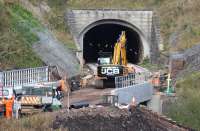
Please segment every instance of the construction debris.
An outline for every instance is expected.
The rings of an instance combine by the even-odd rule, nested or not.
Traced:
[[[93,78],[93,75],[88,75],[84,77],[81,79],[81,87],[84,88],[86,87]]]

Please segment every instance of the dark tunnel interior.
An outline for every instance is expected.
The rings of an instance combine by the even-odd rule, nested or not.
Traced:
[[[87,63],[96,63],[99,56],[99,52],[112,52],[112,54],[114,50],[114,46],[121,33],[121,31],[126,31],[126,35],[127,41],[126,45],[127,57],[128,62],[136,64],[141,61],[140,60],[142,55],[142,51],[143,49],[140,37],[138,33],[132,29],[128,27],[122,25],[116,24],[103,24],[96,26],[91,29],[84,35],[83,42],[83,56],[86,64]]]

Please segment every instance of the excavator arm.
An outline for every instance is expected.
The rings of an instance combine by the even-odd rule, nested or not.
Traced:
[[[116,44],[115,44],[113,56],[112,64],[116,65],[120,65],[127,66],[126,50],[125,46],[126,44],[126,36],[125,31],[122,31],[122,32]]]

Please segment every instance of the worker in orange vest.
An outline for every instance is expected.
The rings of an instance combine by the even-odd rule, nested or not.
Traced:
[[[6,108],[4,109],[6,109],[5,116],[7,118],[11,118],[12,116],[13,107],[14,101],[14,97],[13,95],[11,99],[7,99],[7,101],[4,97],[3,100],[4,101],[2,101]]]
[[[160,85],[160,77],[156,77],[154,80],[154,86],[159,87]]]
[[[59,81],[59,85],[57,89],[59,91],[67,91],[66,78],[67,80],[66,76],[64,77]]]
[[[65,86],[65,81],[66,80],[62,79],[60,81],[60,91],[65,91],[66,85]]]
[[[56,90],[59,97],[63,97],[66,92],[70,91],[69,88],[69,86],[67,82],[66,83],[67,77],[66,76],[64,77],[59,81],[59,85]]]
[[[156,73],[153,77],[151,82],[153,86],[158,87],[160,86],[160,74],[158,73]]]

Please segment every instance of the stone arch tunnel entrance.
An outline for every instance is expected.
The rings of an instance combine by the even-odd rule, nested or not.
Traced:
[[[113,53],[115,43],[116,43],[118,38],[121,33],[121,31],[125,31],[126,33],[127,42],[126,44],[127,58],[129,63],[133,63],[136,64],[140,62],[143,56],[143,46],[141,38],[139,34],[133,29],[129,27],[123,25],[110,23],[105,23],[107,24],[100,24],[88,30],[83,37],[83,57],[85,61],[85,63],[96,63],[99,56],[99,52],[111,52]]]
[[[96,62],[98,57],[98,52],[101,50],[109,52],[113,52],[113,48],[115,43],[116,42],[121,31],[124,30],[127,32],[127,49],[128,61],[136,64],[144,59],[148,58],[152,63],[157,63],[159,55],[159,50],[162,44],[162,41],[160,33],[159,19],[152,10],[130,10],[108,9],[100,9],[96,10],[90,9],[83,9],[81,10],[73,9],[71,10],[67,10],[65,17],[65,19],[75,42],[77,49],[76,55],[79,61],[81,66],[85,63]]]

